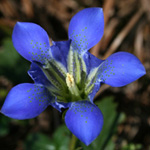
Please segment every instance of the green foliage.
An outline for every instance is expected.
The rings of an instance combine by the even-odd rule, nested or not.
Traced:
[[[17,61],[20,57],[16,50],[14,49],[11,39],[5,39],[3,42],[2,48],[0,52],[0,59],[1,57],[0,61],[0,65],[1,67],[4,66],[15,67]]]
[[[62,126],[58,128],[54,134],[53,139],[55,142],[56,148],[59,150],[65,150],[63,149],[67,150],[69,145],[70,139],[70,132],[66,126],[67,125],[62,125]]]
[[[7,97],[6,96],[8,93],[9,92],[5,89],[0,89],[0,97],[5,98],[3,97]]]
[[[17,120],[7,117],[2,114],[0,114],[0,137],[4,137],[10,134],[12,127],[12,125],[17,125],[19,127],[27,127],[29,124],[29,120]]]
[[[55,146],[53,142],[50,138],[45,135],[41,133],[33,133],[35,134],[30,134],[27,138],[27,140],[25,144],[26,144],[25,147],[26,150],[56,150]]]
[[[52,138],[50,138],[47,136],[41,133],[36,133],[30,134],[27,138],[26,142],[25,143],[25,150],[67,150],[69,146],[69,142],[70,140],[69,138],[70,132],[65,125],[63,125],[59,127],[55,132]]]
[[[29,78],[27,74],[27,70],[29,69],[29,62],[28,62],[18,54],[18,53],[13,46],[12,42],[10,38],[4,40],[2,46],[0,50],[0,75],[2,75],[6,77],[15,83],[25,82],[29,80]]]
[[[127,145],[122,148],[122,150],[141,150],[142,149],[142,145],[140,144],[135,144],[131,143]]]
[[[6,136],[9,132],[9,126],[10,118],[6,117],[2,115],[0,115],[0,137]]]
[[[97,143],[99,148],[102,149],[106,141],[108,136],[112,130],[115,130],[113,129],[112,128],[112,127],[114,123],[115,119],[117,115],[116,109],[117,105],[117,104],[113,102],[113,97],[108,97],[104,99],[98,103],[97,104],[98,106],[101,110],[104,116],[104,123],[103,128],[100,135],[96,140]],[[112,149],[114,149],[113,147]]]

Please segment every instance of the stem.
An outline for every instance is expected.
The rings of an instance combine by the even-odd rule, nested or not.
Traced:
[[[75,148],[77,139],[72,133],[72,138],[71,138],[69,150],[75,150]]]

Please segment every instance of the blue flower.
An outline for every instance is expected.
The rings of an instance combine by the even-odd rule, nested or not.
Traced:
[[[103,12],[101,8],[87,8],[76,14],[72,19],[69,26],[69,40],[67,41],[53,42],[51,47],[49,42],[49,38],[45,30],[38,25],[33,23],[29,23],[19,22],[15,25],[12,36],[13,44],[16,49],[23,57],[31,62],[31,66],[28,73],[35,83],[25,83],[15,86],[9,93],[0,112],[9,117],[16,119],[28,119],[36,117],[50,105],[60,111],[62,107],[68,109],[65,115],[65,122],[70,131],[83,142],[88,146],[99,134],[103,125],[103,116],[99,108],[93,103],[93,99],[96,93],[99,90],[101,82],[115,87],[120,87],[130,83],[136,80],[145,74],[145,70],[138,58],[126,52],[119,52],[112,55],[105,60],[100,60],[87,51],[99,42],[103,34],[104,28]]]

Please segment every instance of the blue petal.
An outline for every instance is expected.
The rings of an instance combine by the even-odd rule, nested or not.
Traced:
[[[70,46],[70,40],[66,41],[62,41],[54,42],[53,40],[53,46],[51,46],[51,49],[52,57],[56,60],[61,63],[67,68],[67,58]]]
[[[51,94],[50,96],[49,93],[46,88],[40,85],[33,84],[27,83],[23,83],[25,84],[20,84],[16,86],[11,90],[6,98],[6,99],[3,106],[2,107],[1,112],[5,115],[11,118],[22,120],[22,119],[26,119],[33,118],[37,116],[43,111],[45,110],[52,100]]]
[[[83,58],[85,62],[87,69],[87,74],[89,74],[89,72],[93,69],[98,67],[103,61],[104,60],[101,60],[96,57],[90,53],[89,52],[85,52],[87,53],[84,53]]]
[[[71,106],[66,113],[65,118],[65,122],[70,131],[78,138],[84,143],[87,145],[88,145],[100,134],[103,124],[103,116],[100,110],[97,106],[93,104],[88,101],[80,101],[76,102],[73,102]]]
[[[131,54],[126,52],[118,52],[113,54],[104,61],[101,66],[99,72],[101,81],[102,79],[103,81],[103,82],[114,87],[120,87],[128,84],[136,80],[145,74],[146,74],[146,72],[144,66],[143,66],[138,58]]]
[[[73,40],[72,41],[72,45],[74,49],[79,51],[79,53],[82,53],[87,51],[92,47],[99,42],[103,35],[104,29],[104,21],[103,12],[102,8],[98,8],[94,7],[96,8],[88,8],[84,9],[76,14],[72,19],[69,26],[69,39]]]
[[[44,74],[42,70],[37,64],[36,62],[32,62],[31,67],[30,65],[30,70],[28,72],[29,75],[33,80],[36,84],[41,84],[47,86],[51,86],[51,83],[50,82]]]
[[[34,60],[43,63],[45,63],[46,59],[49,59],[49,50],[50,52],[49,38],[46,32],[43,28],[36,24],[32,23],[17,22],[15,26],[13,31],[12,38],[14,46],[19,53],[26,59],[30,61]]]
[[[64,109],[69,108],[72,103],[72,102],[67,103],[61,102],[57,102],[57,101],[56,99],[54,103],[53,101],[50,105],[54,108],[58,110],[60,113],[62,108]]]
[[[99,59],[90,53],[89,52],[85,52],[87,53],[84,53],[83,58],[86,65],[87,71],[87,75],[90,75],[88,74],[94,70],[92,69],[98,68],[96,67],[100,67],[99,66],[104,60]],[[94,83],[95,85],[92,91],[88,96],[88,98],[89,98],[92,103],[93,101],[93,99],[98,90],[99,90],[100,86],[100,81],[99,80],[95,80],[97,81]]]
[[[96,94],[99,90],[101,85],[99,80],[98,80],[93,84],[95,84],[94,88],[93,88],[91,93],[89,93],[88,97],[93,104],[93,100]]]

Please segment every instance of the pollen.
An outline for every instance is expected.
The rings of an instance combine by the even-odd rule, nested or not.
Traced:
[[[71,74],[67,73],[66,79],[66,83],[69,88],[73,87],[75,84],[73,76]]]

